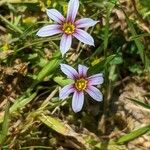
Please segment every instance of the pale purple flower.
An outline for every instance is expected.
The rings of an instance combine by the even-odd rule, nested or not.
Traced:
[[[93,99],[100,102],[103,98],[102,93],[95,87],[94,86],[98,85],[103,83],[104,79],[103,78],[103,74],[101,73],[93,75],[89,77],[87,75],[88,68],[87,67],[82,65],[78,65],[78,72],[73,68],[70,66],[65,64],[61,64],[61,69],[63,73],[67,75],[67,77],[73,80],[74,82],[73,84],[67,85],[60,90],[59,94],[59,98],[63,100],[67,98],[70,93],[73,93],[72,104],[72,108],[74,112],[78,112],[82,109],[84,101],[84,92],[88,93]]]
[[[80,41],[86,44],[94,46],[94,39],[88,33],[81,29],[80,28],[90,27],[95,25],[98,21],[94,21],[93,19],[87,18],[80,19],[76,21],[75,20],[78,11],[79,5],[79,0],[70,0],[68,6],[67,16],[65,19],[64,16],[62,14],[55,9],[47,9],[47,15],[48,15],[50,19],[54,20],[57,23],[55,24],[46,26],[41,28],[37,33],[38,36],[42,37],[51,36],[57,34],[62,33],[62,37],[60,43],[60,50],[63,56],[70,48],[72,43],[72,38],[74,37],[78,39]]]

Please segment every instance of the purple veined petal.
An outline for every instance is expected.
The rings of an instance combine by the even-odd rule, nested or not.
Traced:
[[[94,46],[94,40],[91,35],[84,31],[80,29],[76,29],[76,32],[72,35],[75,37],[80,41],[86,44]]]
[[[94,100],[98,101],[102,101],[103,97],[101,92],[96,88],[93,86],[87,86],[89,87],[85,90]]]
[[[98,85],[103,83],[104,81],[103,74],[101,73],[93,75],[89,77],[88,78],[88,84],[91,85]]]
[[[67,98],[69,94],[74,92],[74,89],[72,84],[68,85],[67,85],[60,90],[59,93],[59,99],[62,99],[63,100]]]
[[[80,19],[75,22],[76,27],[78,28],[82,28],[94,26],[95,24],[99,22],[100,21],[94,21],[93,19],[89,18],[82,18],[84,19]]]
[[[84,95],[83,91],[81,92],[75,91],[73,95],[72,104],[72,108],[75,113],[79,112],[79,110],[80,112],[83,106],[84,100]]]
[[[87,73],[88,67],[87,67],[83,65],[80,65],[79,63],[78,68],[78,72],[80,77],[83,77],[81,76],[86,77],[87,75]]]
[[[78,11],[79,5],[79,0],[70,0],[68,6],[67,17],[67,21],[75,22],[74,21],[75,19]]]
[[[74,80],[78,77],[78,74],[76,70],[70,66],[65,64],[60,64],[61,66],[61,71],[65,74],[70,78]]]
[[[65,53],[70,49],[72,41],[72,35],[63,34],[63,35],[60,42],[60,50],[62,54],[63,57]]]
[[[38,35],[40,37],[45,37],[50,36],[61,33],[63,32],[60,30],[60,25],[48,25],[44,27],[43,27],[38,31],[36,35]]]
[[[62,23],[65,19],[61,13],[55,9],[47,9],[46,11],[48,16],[50,16],[48,17],[58,23]]]

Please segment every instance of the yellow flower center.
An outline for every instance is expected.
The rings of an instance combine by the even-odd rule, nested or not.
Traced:
[[[79,91],[85,90],[87,86],[87,83],[88,81],[82,78],[77,80],[76,80],[75,84],[75,88]]]
[[[69,22],[65,23],[64,22],[62,29],[66,34],[70,34],[74,33],[75,29],[75,28],[74,24],[73,24]]]

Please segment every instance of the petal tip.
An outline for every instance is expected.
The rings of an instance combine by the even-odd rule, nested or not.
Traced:
[[[95,47],[95,45],[93,41],[92,43],[88,44],[91,46]]]
[[[76,113],[80,112],[82,109],[83,108],[72,107],[72,110]]]
[[[60,66],[63,67],[63,65],[66,65],[61,63]]]
[[[35,34],[40,37],[44,37],[44,35],[41,35],[40,31],[39,31]]]
[[[103,95],[101,95],[103,94],[99,95],[99,99],[96,100],[99,102],[101,102],[103,99]]]
[[[37,31],[36,35],[39,36],[39,33]]]
[[[72,104],[72,108],[75,113],[76,113],[82,110],[82,109],[84,102],[84,93],[83,92],[79,92],[75,91],[73,95]]]
[[[101,21],[95,21],[95,24],[99,23]]]
[[[60,48],[61,53],[62,57],[63,58],[65,54],[65,52],[66,54],[68,50],[64,51],[64,49]]]
[[[46,8],[46,12],[53,10],[55,9],[50,9]]]
[[[99,95],[99,99],[96,100],[99,102],[103,101],[103,95]]]
[[[75,113],[77,113],[81,111],[82,110],[74,109],[72,108]]]

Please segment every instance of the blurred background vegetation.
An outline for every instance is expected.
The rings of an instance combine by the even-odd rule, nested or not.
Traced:
[[[88,29],[95,41],[95,47],[90,47],[81,43],[74,39],[72,47],[65,57],[62,60],[59,50],[60,35],[46,38],[40,38],[36,36],[36,32],[44,25],[53,23],[48,17],[45,12],[46,8],[54,8],[66,15],[67,9],[68,1],[63,0],[0,0],[0,124],[0,141],[1,149],[19,150],[22,149],[45,149],[68,150],[72,149],[87,150],[146,150],[150,149],[150,137],[149,133],[150,129],[150,66],[150,0],[80,0],[80,6],[77,18],[88,17],[100,21],[95,27]],[[86,101],[83,110],[79,113],[75,114],[71,108],[71,96],[65,101],[59,101],[58,96],[59,88],[70,82],[62,74],[59,66],[61,62],[70,64],[75,67],[80,63],[90,67],[88,74],[100,73],[104,73],[105,82],[101,88],[104,98],[103,102],[99,103],[90,100],[90,97],[86,97]]]

